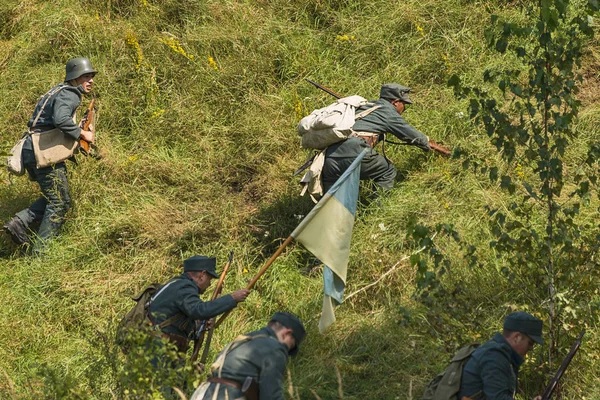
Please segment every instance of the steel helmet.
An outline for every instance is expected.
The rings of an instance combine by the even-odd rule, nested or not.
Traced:
[[[68,61],[66,65],[66,72],[65,81],[76,79],[85,74],[90,73],[96,74],[97,72],[93,67],[91,61],[86,58],[75,58]]]

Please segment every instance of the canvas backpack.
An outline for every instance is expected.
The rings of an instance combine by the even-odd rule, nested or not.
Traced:
[[[419,400],[458,400],[458,394],[459,394],[463,369],[473,353],[479,346],[479,344],[471,344],[460,349],[452,359],[450,363],[446,369],[435,377],[427,386],[423,395]]]
[[[165,286],[158,283],[153,283],[146,287],[137,295],[131,298],[136,303],[123,318],[117,326],[116,335],[116,343],[126,352],[130,344],[130,340],[131,334],[137,330],[141,330],[145,327],[150,327],[153,325],[149,315],[149,308],[151,301],[159,295],[171,284],[178,279],[169,281]],[[159,330],[168,326],[185,317],[183,313],[178,313],[156,326]]]
[[[301,144],[303,148],[323,150],[330,145],[347,139],[352,132],[355,121],[364,117],[382,106],[379,105],[372,107],[356,115],[356,109],[364,105],[373,105],[364,98],[356,95],[339,99],[334,103],[328,106],[314,111],[309,115],[303,118],[297,126],[298,133],[301,138]]]

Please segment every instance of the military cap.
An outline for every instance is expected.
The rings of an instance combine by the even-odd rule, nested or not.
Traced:
[[[515,312],[510,314],[505,318],[503,328],[506,330],[514,331],[526,334],[529,337],[535,342],[542,345],[544,343],[542,335],[543,322],[539,319],[528,313],[524,312]]]
[[[292,356],[296,355],[299,349],[300,344],[306,336],[306,332],[302,322],[297,316],[291,313],[287,312],[276,312],[272,317],[270,322],[278,322],[287,328],[292,329],[292,333],[296,342],[296,346],[288,352]]]
[[[184,260],[183,266],[184,268],[184,272],[202,271],[206,271],[210,275],[215,278],[219,278],[219,276],[216,272],[216,259],[212,257],[208,257],[199,255],[198,256],[194,256]]]
[[[66,74],[65,77],[65,81],[76,79],[85,74],[90,73],[96,74],[97,72],[93,67],[91,61],[86,58],[75,58],[69,60],[66,65],[65,70]]]
[[[380,98],[385,99],[391,101],[395,100],[399,100],[403,102],[403,103],[412,104],[412,102],[409,97],[410,88],[394,83],[388,83],[383,85],[382,86],[380,92]]]

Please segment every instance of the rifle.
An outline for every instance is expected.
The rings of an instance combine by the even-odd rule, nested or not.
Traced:
[[[307,78],[304,79],[311,84],[323,91],[339,99],[343,98],[344,96],[322,85]],[[429,139],[429,144],[432,149],[446,156],[450,155],[451,151],[445,147]]]
[[[89,131],[90,125],[94,123],[95,115],[95,103],[96,97],[94,96],[91,101],[80,123],[80,127],[84,130]],[[88,142],[81,137],[79,140],[79,152],[85,156],[91,156],[92,158],[99,159],[101,158],[99,154],[97,146],[92,143]]]
[[[194,347],[191,359],[193,365],[197,359],[200,349],[203,343],[206,330],[205,328],[208,321],[204,320],[201,324],[194,337]],[[211,298],[211,301],[219,297],[221,294],[225,278],[225,277],[233,260],[234,251],[230,251],[229,257],[219,278],[219,280]],[[208,355],[208,352],[215,326],[213,324],[208,331],[208,335],[206,345],[201,358],[201,363],[204,364]]]
[[[586,331],[582,331],[576,340],[573,344],[569,352],[556,373],[546,388],[542,396],[542,400],[548,400],[550,399],[565,371],[568,367],[573,358],[581,345],[581,341]]]

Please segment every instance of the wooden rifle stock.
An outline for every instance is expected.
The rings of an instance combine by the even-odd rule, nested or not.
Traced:
[[[85,113],[80,125],[81,125],[82,130],[89,131],[89,127],[94,121],[94,110],[96,97],[93,97]],[[90,154],[90,143],[80,137],[79,142],[80,152],[86,156]]]
[[[323,91],[333,96],[339,100],[344,97],[340,94],[322,85],[307,78],[304,79],[311,84]],[[429,140],[429,144],[432,150],[434,150],[448,157],[451,153],[449,149],[433,141]]]
[[[582,331],[576,340],[573,344],[569,352],[561,364],[558,370],[546,388],[542,396],[542,400],[549,400],[551,397],[564,373],[568,367],[579,348],[581,344],[582,338],[586,331]]]
[[[218,283],[213,292],[211,299],[211,301],[216,299],[221,295],[224,283],[225,278],[233,259],[234,252],[231,251],[227,262],[224,267],[219,279]],[[192,363],[196,361],[204,340],[206,330],[201,326],[202,331],[198,337],[194,342],[194,348],[191,359]],[[209,329],[206,343],[201,360],[201,363],[204,364],[208,355],[208,352],[215,326],[214,327],[214,323]]]

